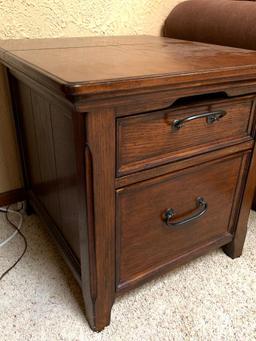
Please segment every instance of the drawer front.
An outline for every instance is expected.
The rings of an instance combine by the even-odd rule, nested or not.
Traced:
[[[117,124],[117,174],[121,175],[130,173],[162,164],[175,160],[198,154],[250,139],[252,134],[252,126],[253,96],[247,96],[238,98],[219,101],[209,104],[189,106],[137,115],[118,119]],[[189,118],[180,125],[174,124],[179,120],[183,120]],[[215,116],[208,115],[212,112]],[[212,121],[212,116],[217,119]]]
[[[235,214],[241,191],[244,175],[247,168],[249,152],[191,168],[187,170],[126,187],[117,191],[117,287],[120,289],[150,276],[158,270],[171,264],[183,256],[205,246],[214,241],[227,237],[231,237],[233,223],[235,218]],[[203,198],[200,203],[199,197]]]

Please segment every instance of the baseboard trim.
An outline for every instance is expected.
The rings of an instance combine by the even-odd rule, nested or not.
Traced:
[[[24,188],[20,188],[18,189],[17,189],[9,191],[2,193],[0,193],[0,207],[2,206],[9,205],[13,203],[14,203],[25,200],[26,195],[25,194],[25,190]]]

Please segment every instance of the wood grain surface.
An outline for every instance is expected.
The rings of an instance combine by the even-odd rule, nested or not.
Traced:
[[[77,38],[67,40],[57,39],[44,40],[32,42],[24,41],[25,48],[22,49],[22,41],[4,42],[0,44],[1,52],[0,56],[5,63],[29,75],[33,78],[52,87],[61,86],[64,92],[71,94],[82,94],[136,88],[184,83],[192,81],[196,75],[197,81],[221,79],[226,76],[240,78],[245,76],[249,78],[256,77],[256,52],[214,45],[163,38],[147,37],[141,38],[136,37],[106,38],[102,41],[98,39],[89,38],[86,44],[86,38],[81,38],[81,41]]]
[[[239,142],[252,139],[252,129],[253,107],[254,97],[245,97],[240,98],[215,101],[198,105],[191,103],[186,106],[175,106],[169,109],[119,119],[117,124],[118,142],[117,169],[118,175],[122,175],[179,159],[189,157],[197,152],[202,153],[210,149],[216,149]],[[196,119],[186,123],[179,129],[173,129],[173,122],[191,116],[197,116],[204,113],[218,110],[224,110],[227,114],[212,124],[207,123],[205,118]]]
[[[194,258],[218,247],[224,246],[224,250],[232,259],[241,255],[246,235],[246,227],[256,182],[255,175],[256,160],[255,135],[256,52],[158,37],[143,36],[139,37],[111,37],[0,41],[0,58],[8,71],[12,102],[21,154],[26,195],[28,202],[43,219],[82,288],[87,319],[91,328],[99,331],[109,324],[112,305],[117,295]],[[176,229],[166,225],[163,215],[169,207],[175,210],[175,222],[197,212],[196,199],[199,195],[207,201],[208,209],[205,214]],[[186,122],[180,130],[172,130],[173,120],[216,110],[225,110],[227,114],[211,125],[201,118]]]
[[[237,210],[237,202],[234,198],[239,180],[239,177],[243,177],[246,167],[241,168],[243,157],[242,155],[195,167],[188,170],[147,181],[118,190],[117,195],[118,208],[117,217],[117,232],[118,236],[117,243],[119,266],[119,274],[117,281],[119,288],[128,286],[130,282],[138,282],[151,275],[162,266],[166,266],[177,258],[197,248],[213,239],[230,233],[234,222],[231,218],[232,209]],[[192,214],[195,210],[197,197],[203,197],[208,204],[208,211],[197,220],[175,228],[167,226],[162,216],[168,208],[173,208],[176,213],[173,221],[179,221]]]

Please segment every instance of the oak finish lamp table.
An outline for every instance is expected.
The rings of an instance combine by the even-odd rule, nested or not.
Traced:
[[[28,203],[43,219],[82,288],[88,322],[93,330],[99,331],[109,324],[111,310],[115,297],[171,269],[220,246],[228,256],[235,258],[241,255],[246,234],[247,222],[255,188],[256,174],[255,130],[256,52],[214,45],[150,36],[72,38],[33,40],[8,40],[0,42],[0,58],[6,69],[22,159],[24,180]]]

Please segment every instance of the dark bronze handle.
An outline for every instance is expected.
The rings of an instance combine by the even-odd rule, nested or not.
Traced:
[[[177,222],[171,222],[171,219],[174,217],[175,213],[174,209],[171,208],[167,210],[164,214],[164,220],[167,225],[171,227],[176,227],[187,223],[197,219],[203,215],[204,214],[205,214],[208,208],[208,204],[207,203],[202,197],[198,197],[196,200],[197,204],[197,209],[199,209],[199,211],[189,217]]]
[[[201,114],[189,116],[179,120],[174,120],[172,123],[172,127],[176,130],[180,129],[184,124],[185,123],[193,120],[202,118],[206,118],[206,120],[207,124],[211,124],[223,117],[227,114],[227,112],[223,110],[216,110],[218,111],[206,112]]]

